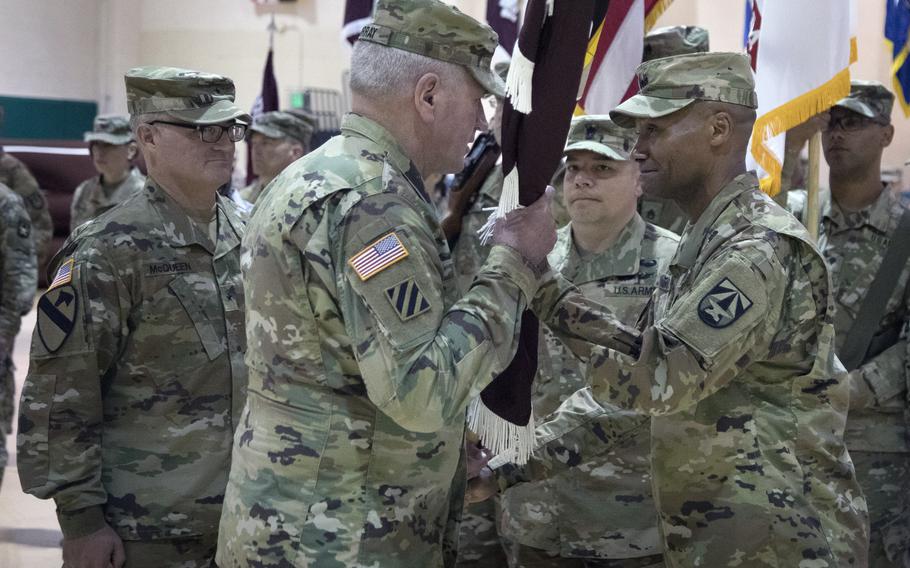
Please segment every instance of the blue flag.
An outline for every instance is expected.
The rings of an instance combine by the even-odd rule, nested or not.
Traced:
[[[886,40],[891,44],[893,61],[891,71],[893,78],[893,87],[897,99],[900,103],[906,116],[910,116],[910,66],[908,59],[910,52],[910,38],[908,34],[910,30],[910,0],[886,0],[886,13],[884,33]]]

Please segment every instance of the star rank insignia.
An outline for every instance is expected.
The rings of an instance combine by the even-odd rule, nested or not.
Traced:
[[[423,313],[430,309],[430,304],[420,290],[414,278],[410,278],[392,287],[387,288],[385,292],[387,297],[403,322]]]
[[[698,306],[698,314],[701,320],[708,326],[719,329],[726,328],[737,320],[752,307],[753,302],[728,279],[724,279],[702,298]]]

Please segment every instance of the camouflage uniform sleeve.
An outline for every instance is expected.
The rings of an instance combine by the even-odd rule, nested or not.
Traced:
[[[908,387],[907,360],[909,344],[907,335],[910,324],[910,312],[907,312],[899,340],[894,344],[849,373],[850,380],[857,382],[851,392],[855,393],[857,389],[864,391],[861,396],[851,396],[850,410],[855,410],[863,408],[880,408],[887,405],[895,404],[900,407],[906,404],[904,400],[895,400],[895,398],[904,393]],[[904,309],[910,309],[909,305]]]
[[[603,407],[594,397],[591,386],[577,391],[564,400],[559,407],[538,425],[535,432],[536,448],[532,461],[553,472],[571,467],[575,464],[609,452],[615,445],[637,435],[650,424],[650,418],[614,407]]]
[[[129,293],[103,252],[92,245],[93,238],[79,244],[73,257],[61,264],[61,269],[70,263],[71,275],[46,292],[39,301],[37,326],[32,339],[30,368],[21,396],[18,443],[18,469],[24,491],[43,499],[54,498],[61,529],[68,539],[98,531],[105,523],[101,507],[108,499],[101,477],[102,467],[101,437],[103,416],[102,395],[104,385],[128,334]]]
[[[609,308],[586,297],[567,279],[552,269],[543,278],[532,305],[533,310],[540,320],[546,324],[573,353],[584,361],[589,360],[593,349],[598,346],[605,347],[636,356],[640,349],[641,335],[635,326],[636,322],[621,322],[616,319]]]
[[[17,160],[10,174],[11,188],[24,200],[32,225],[32,232],[35,244],[36,254],[39,258],[44,254],[53,234],[53,225],[46,198],[37,181],[24,164]]]
[[[71,202],[70,213],[70,232],[72,233],[81,224],[88,220],[86,217],[87,197],[87,188],[92,182],[91,178],[82,182],[76,189]]]
[[[597,345],[589,348],[587,373],[597,399],[653,415],[668,414],[688,408],[722,388],[740,372],[739,366],[749,364],[754,350],[767,349],[777,321],[787,281],[787,272],[776,256],[744,242],[742,249],[725,251],[705,264],[692,288],[682,291],[662,317],[640,334],[640,351],[619,351],[603,346],[609,343],[609,335],[622,326],[608,309],[573,293],[564,296],[549,316],[546,324],[561,334],[568,330],[571,337],[593,340]],[[718,304],[712,298],[729,299],[728,293],[736,294],[732,316],[717,317]]]
[[[0,336],[10,344],[19,330],[22,315],[30,310],[33,303],[37,284],[37,265],[33,241],[31,235],[31,224],[24,206],[18,196],[9,192],[9,200],[4,200],[0,209],[0,237],[3,243],[2,256],[2,281],[0,281]]]
[[[394,194],[382,194],[363,198],[343,220],[340,258],[346,265],[340,268],[345,323],[371,401],[404,429],[421,432],[435,432],[455,420],[462,421],[467,403],[509,363],[516,350],[521,314],[536,291],[537,279],[514,250],[495,245],[470,290],[452,306],[455,285],[451,262],[439,260],[439,239],[415,210]],[[376,269],[359,263],[376,243],[389,243],[388,238],[398,239],[406,256],[363,278],[364,272]]]

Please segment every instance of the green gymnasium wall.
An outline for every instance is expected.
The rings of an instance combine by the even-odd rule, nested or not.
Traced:
[[[5,118],[0,128],[0,138],[21,139],[81,140],[84,132],[91,130],[93,120],[97,112],[97,103],[89,101],[64,100],[0,96],[0,104],[5,110]]]

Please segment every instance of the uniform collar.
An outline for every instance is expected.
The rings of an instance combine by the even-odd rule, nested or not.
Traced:
[[[714,226],[720,216],[735,199],[742,194],[758,187],[758,181],[753,173],[747,172],[736,177],[730,182],[715,196],[706,209],[694,224],[688,224],[681,238],[675,259],[674,264],[689,269],[693,267],[706,240],[710,236],[715,233]]]
[[[573,237],[569,239],[572,230],[571,223],[563,229],[566,233],[561,240],[564,261],[559,269],[566,278],[575,283],[581,283],[604,279],[609,277],[634,275],[638,273],[642,246],[646,225],[643,219],[636,213],[623,229],[612,246],[603,252],[583,257],[579,254]]]
[[[886,235],[890,229],[893,209],[897,198],[889,185],[883,183],[883,188],[880,194],[872,204],[862,210],[851,212],[844,212],[832,197],[830,207],[824,217],[832,226],[830,230],[833,234],[843,230],[858,229],[867,225]]]
[[[158,218],[156,225],[163,229],[154,236],[165,241],[174,248],[186,247],[194,244],[202,247],[217,259],[240,244],[240,219],[228,212],[231,206],[227,205],[223,196],[216,195],[216,219],[218,223],[218,243],[212,243],[206,226],[191,219],[180,205],[161,188],[150,176],[146,182],[145,193],[147,200]]]
[[[361,115],[349,113],[342,118],[341,128],[342,134],[360,136],[368,139],[380,147],[384,152],[385,160],[405,176],[414,187],[422,198],[429,203],[430,199],[425,189],[421,175],[416,167],[393,136],[382,126],[376,122]]]

